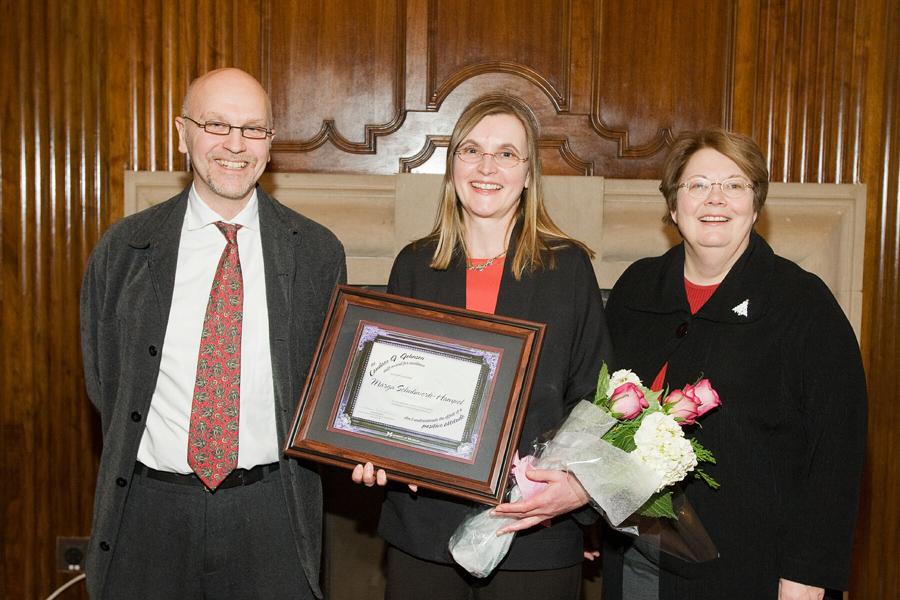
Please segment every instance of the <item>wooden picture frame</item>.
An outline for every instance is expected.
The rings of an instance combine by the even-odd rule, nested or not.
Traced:
[[[386,471],[390,480],[413,484],[494,506],[503,500],[509,471],[519,439],[544,333],[544,324],[482,313],[343,285],[335,289],[306,382],[297,407],[285,450],[286,455],[349,468],[369,461]]]

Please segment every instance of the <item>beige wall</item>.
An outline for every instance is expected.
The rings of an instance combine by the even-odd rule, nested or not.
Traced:
[[[278,200],[333,230],[343,242],[347,255],[349,283],[359,285],[385,285],[394,256],[406,243],[428,234],[433,224],[442,176],[413,174],[375,175],[285,174],[265,174],[261,184]],[[778,253],[821,277],[832,291],[860,336],[863,257],[865,230],[865,185],[773,183],[758,228]],[[601,288],[611,288],[620,274],[636,259],[661,254],[679,240],[676,230],[661,223],[664,207],[656,180],[629,180],[574,176],[545,176],[544,181],[548,207],[554,220],[569,234],[585,242],[597,252],[593,263]],[[186,172],[130,172],[126,174],[125,211],[127,215],[179,193],[191,178]]]

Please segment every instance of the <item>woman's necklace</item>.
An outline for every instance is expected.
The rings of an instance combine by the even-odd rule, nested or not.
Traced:
[[[483,271],[492,265],[494,261],[504,256],[508,252],[505,250],[497,255],[489,259],[485,262],[480,264],[472,264],[467,260],[466,270],[479,272]]]

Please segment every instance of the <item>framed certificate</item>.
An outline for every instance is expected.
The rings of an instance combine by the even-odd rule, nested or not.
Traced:
[[[545,325],[345,286],[336,287],[285,449],[288,455],[351,468],[360,463],[371,462],[388,473],[389,478],[488,504],[499,504],[505,492],[509,469],[519,439]]]

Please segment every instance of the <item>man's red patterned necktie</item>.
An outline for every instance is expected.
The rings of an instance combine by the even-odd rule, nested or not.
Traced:
[[[202,331],[188,436],[188,464],[207,487],[213,491],[237,467],[243,299],[242,277],[237,242],[238,225],[216,222],[215,224],[226,238],[226,246],[221,255],[213,281]]]

